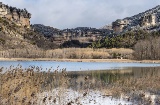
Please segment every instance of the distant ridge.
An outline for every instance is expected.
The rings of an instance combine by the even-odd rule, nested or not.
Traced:
[[[144,29],[150,31],[155,31],[160,30],[159,28],[160,24],[160,5],[157,6],[151,9],[147,10],[146,11],[135,15],[130,17],[127,17],[123,19],[118,19],[112,23],[112,28],[114,32],[115,33],[120,34],[118,33],[123,33],[127,31],[134,30]],[[106,26],[108,25],[104,26],[104,28],[108,27]]]

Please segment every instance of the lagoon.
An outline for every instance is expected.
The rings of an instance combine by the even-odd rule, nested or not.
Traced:
[[[107,70],[120,69],[122,70],[126,68],[135,67],[160,67],[160,64],[156,63],[126,63],[104,62],[65,62],[49,61],[0,61],[0,67],[7,67],[7,68],[11,66],[11,65],[15,67],[18,65],[20,65],[24,68],[27,68],[31,66],[35,66],[42,67],[44,71],[45,70],[51,68],[55,70],[58,67],[59,70],[62,69],[66,68],[67,71],[78,71],[95,70]]]

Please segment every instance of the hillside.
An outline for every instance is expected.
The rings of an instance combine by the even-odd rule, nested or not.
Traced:
[[[32,44],[32,42],[31,41],[24,38],[24,34],[27,33],[27,29],[24,28],[16,25],[16,24],[6,19],[2,18],[0,18],[0,44],[1,50],[15,49],[19,49],[23,48],[30,49],[39,48],[36,45]]]
[[[12,56],[10,57],[17,56],[13,54],[17,54],[17,55],[19,54],[17,53],[22,54],[18,56],[23,56],[27,55],[27,53],[30,53],[37,52],[41,51],[45,49],[53,49],[58,47],[58,45],[50,40],[44,37],[42,34],[34,32],[33,30],[28,28],[16,25],[15,23],[5,18],[0,18],[0,55],[3,56]]]
[[[30,26],[33,28],[34,32],[37,32],[43,34],[46,38],[50,39],[54,42],[63,47],[86,47],[92,43],[92,42],[100,40],[103,37],[111,33],[109,29],[99,29],[88,27],[80,27],[69,29],[64,29],[62,30],[40,24],[35,24]]]
[[[117,19],[116,21],[112,22],[112,25],[107,25],[101,28],[104,29],[109,29],[114,32],[113,33],[109,35],[108,35],[100,40],[96,42],[93,42],[91,46],[90,44],[90,47],[99,48],[105,47],[108,48],[128,48],[134,48],[135,44],[140,41],[142,40],[146,40],[155,38],[160,36],[160,5],[159,5],[155,7],[146,11],[130,17],[127,17],[123,19]]]
[[[112,25],[106,26],[100,29],[93,28],[89,27],[79,27],[71,29],[65,29],[61,30],[56,28],[39,24],[30,25],[30,21],[31,15],[26,9],[18,9],[15,7],[11,7],[0,2],[0,57],[10,57],[8,58],[17,57],[37,58],[48,57],[57,57],[57,56],[59,52],[58,52],[53,49],[62,48],[72,48],[70,47],[84,48],[88,47],[95,48],[128,48],[133,49],[136,51],[141,51],[137,49],[137,43],[143,42],[155,42],[151,39],[159,39],[160,33],[159,34],[160,26],[160,6],[156,6],[156,7],[139,14],[131,17],[127,17],[123,19],[119,19],[112,23]],[[148,59],[152,58],[154,59],[160,55],[148,58],[146,57],[136,57],[142,59]],[[60,55],[58,58],[63,58]]]
[[[30,26],[30,22],[31,14],[25,9],[18,9],[15,7],[11,7],[0,2],[0,57],[43,57],[44,50],[50,49],[54,49],[59,47],[59,45],[58,45],[51,40],[46,38],[43,34],[36,32],[34,32],[32,28]]]
[[[127,17],[123,19],[118,19],[110,24],[111,25],[107,25],[99,29],[88,27],[79,27],[71,29],[64,29],[62,30],[51,27],[38,24],[32,25],[32,27],[36,33],[37,32],[43,34],[46,38],[50,39],[54,42],[62,46],[63,47],[87,47],[89,44],[91,47],[91,44],[100,40],[106,40],[103,38],[109,37],[113,37],[119,35],[117,36],[123,37],[121,36],[126,36],[127,38],[124,37],[124,39],[123,41],[121,37],[121,42],[123,44],[116,45],[108,45],[106,46],[113,47],[133,47],[139,39],[145,39],[143,38],[139,38],[139,36],[136,36],[137,32],[140,33],[139,30],[141,31],[145,31],[144,34],[155,32],[158,32],[160,29],[160,7],[159,5],[155,7],[146,11],[130,17]],[[145,37],[145,35],[140,35],[141,37]],[[132,35],[129,34],[127,34],[131,32]],[[134,35],[135,37],[135,39],[134,40],[133,37]],[[127,42],[124,45],[123,43]],[[131,38],[133,40],[131,42]]]
[[[130,17],[127,17],[123,19],[118,19],[112,23],[112,28],[114,33],[118,34],[128,32],[126,31],[141,30],[147,30],[149,32],[156,31],[160,30],[160,5],[157,6],[151,9],[147,10],[146,11]],[[104,29],[108,26],[107,25],[103,27],[105,28]],[[108,28],[110,26],[109,24]]]

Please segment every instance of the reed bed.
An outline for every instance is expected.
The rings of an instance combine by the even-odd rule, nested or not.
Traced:
[[[125,100],[133,102],[133,104],[139,105],[143,104],[144,105],[159,105],[160,103],[160,74],[159,67],[152,67],[150,68],[129,68],[125,70],[120,70],[102,71],[93,71],[77,72],[78,75],[85,76],[86,74],[91,78],[89,79],[93,81],[90,83],[95,84],[92,86],[91,84],[92,89],[96,90],[97,89],[101,91],[103,93],[105,93],[105,96],[117,98],[122,98]]]
[[[20,105],[24,104],[25,105],[34,104],[32,105],[37,104],[36,101],[37,97],[36,96],[37,93],[42,93],[40,92],[48,91],[55,88],[62,87],[66,87],[66,89],[69,85],[68,84],[68,79],[66,76],[66,74],[65,69],[59,70],[58,69],[53,71],[52,72],[52,68],[51,68],[47,70],[49,72],[42,72],[41,69],[43,68],[30,66],[29,68],[25,69],[23,69],[20,65],[16,67],[10,66],[10,68],[9,69],[5,68],[1,68],[0,81],[1,85],[0,86],[0,96],[1,98],[0,103],[3,105]],[[5,71],[7,72],[4,72]]]
[[[122,48],[118,49],[115,48],[111,49],[107,49],[103,48],[99,49],[87,48],[63,48],[65,49],[60,49],[50,50],[46,51],[46,57],[53,58],[61,58],[76,59],[102,59],[117,58],[115,59],[120,58],[131,59],[132,57],[133,50],[131,49],[126,49]]]
[[[149,71],[148,73],[144,73],[144,75],[135,76],[135,77],[132,75],[136,75],[132,72],[130,76],[126,77],[120,77],[115,80],[115,81],[110,84],[103,90],[106,95],[110,95],[117,98],[122,97],[127,100],[133,102],[135,104],[137,104],[142,105],[140,104],[147,105],[160,105],[160,76],[159,74],[160,72],[156,72],[159,71],[159,68],[157,68],[154,70],[153,71],[158,74],[154,74],[154,73]],[[143,70],[139,71],[141,72],[148,71],[149,69],[150,68]],[[153,67],[152,69],[154,69]]]
[[[100,97],[105,97],[122,98],[128,101],[130,101],[136,104],[146,104],[160,105],[160,78],[159,73],[157,69],[154,70],[157,75],[150,76],[150,73],[154,74],[149,70],[149,74],[142,75],[139,77],[133,77],[132,71],[128,72],[114,72],[112,71],[108,73],[104,71],[95,71],[97,72],[92,71],[80,72],[67,72],[66,69],[58,69],[60,68],[54,69],[50,68],[43,71],[44,69],[40,67],[31,66],[28,68],[24,68],[20,65],[16,66],[18,67],[11,66],[8,68],[3,68],[5,67],[0,68],[0,105],[43,105],[47,104],[49,102],[56,105],[66,105],[70,105],[74,104],[78,105],[82,104],[80,100],[87,96],[91,90],[95,92],[99,91],[104,94]],[[75,94],[82,93],[72,100],[66,99],[70,101],[63,101],[69,96],[65,93],[69,91]],[[126,74],[130,76],[121,76]]]
[[[51,68],[44,71],[43,72],[44,69],[40,67],[31,66],[28,68],[23,69],[21,65],[16,66],[18,67],[11,66],[8,68],[3,68],[5,67],[0,68],[0,105],[23,105],[21,104],[28,105],[43,105],[47,103],[46,100],[52,100],[52,103],[56,105],[57,101],[59,101],[59,105],[69,105],[73,102],[68,102],[64,104],[64,94],[65,93],[70,89],[77,92],[81,92],[82,93],[81,97],[82,97],[86,96],[91,86],[91,81],[89,77],[85,75],[85,76],[79,78],[77,82],[75,79],[75,76],[72,75],[68,76],[66,70],[67,69],[58,69],[58,66],[56,70],[55,70]],[[56,91],[56,97],[53,97],[53,95]],[[75,100],[71,100],[77,103],[77,99]],[[48,95],[49,93],[54,93],[52,94]]]
[[[127,59],[132,59],[133,50],[131,49],[120,48],[120,49],[115,48],[111,49],[99,48],[101,49],[85,48],[66,48],[60,49],[48,50],[36,49],[34,50],[22,48],[23,49],[12,49],[0,51],[0,58],[50,58],[63,59],[61,58],[68,59],[114,59],[112,58],[117,59],[117,58],[120,59],[120,58]]]

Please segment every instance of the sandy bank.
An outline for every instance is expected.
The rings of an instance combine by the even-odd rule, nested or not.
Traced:
[[[60,61],[73,62],[117,62],[132,63],[160,63],[160,60],[137,60],[123,59],[61,59],[47,58],[0,58],[0,61],[58,61],[62,62]]]

